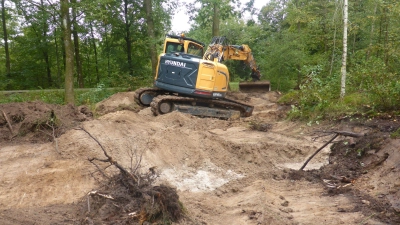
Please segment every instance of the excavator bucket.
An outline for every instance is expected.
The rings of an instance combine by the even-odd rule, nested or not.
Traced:
[[[263,92],[267,92],[271,90],[270,82],[268,81],[257,81],[251,82],[239,82],[239,90],[242,92],[248,92],[246,93],[255,92],[259,92],[257,93]]]

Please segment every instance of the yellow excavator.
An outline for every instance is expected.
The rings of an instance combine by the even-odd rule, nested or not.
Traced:
[[[229,73],[228,68],[221,62],[225,60],[241,60],[246,62],[252,70],[251,76],[254,82],[249,82],[238,85],[242,88],[245,87],[248,89],[263,89],[266,91],[270,91],[270,85],[268,81],[259,81],[261,76],[250,49],[247,45],[238,46],[225,44],[226,40],[224,37],[214,37],[211,43],[204,53],[205,44],[194,39],[188,38],[183,35],[167,35],[165,40],[163,53],[159,57],[156,75],[154,79],[154,88],[142,88],[135,91],[135,101],[142,106],[150,106],[154,115],[159,115],[168,113],[172,111],[178,111],[198,116],[222,118],[226,119],[243,117],[247,117],[251,115],[254,108],[252,105],[230,99],[226,97],[229,87]]]

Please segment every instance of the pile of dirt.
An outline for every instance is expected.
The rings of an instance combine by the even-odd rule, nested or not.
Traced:
[[[0,185],[0,221],[4,224],[112,224],[129,222],[133,224],[150,218],[139,203],[152,202],[183,208],[185,213],[184,219],[174,224],[190,225],[205,224],[221,224],[242,225],[275,224],[279,225],[296,224],[326,225],[349,224],[398,224],[400,188],[400,139],[387,138],[398,126],[394,118],[387,120],[350,122],[346,121],[315,126],[283,120],[287,112],[287,108],[276,103],[280,93],[272,92],[255,94],[230,93],[229,97],[255,105],[253,116],[236,120],[222,120],[211,118],[201,118],[176,112],[155,117],[149,108],[140,108],[133,101],[133,93],[126,92],[117,94],[98,104],[97,112],[103,115],[96,119],[71,106],[31,105],[27,112],[29,103],[16,104],[3,109],[17,133],[27,129],[26,135],[13,136],[11,143],[7,120],[0,120]],[[136,191],[116,168],[100,161],[107,159],[98,143],[104,147],[113,161],[128,169],[136,168],[141,174],[157,174],[154,185]],[[338,138],[335,144],[324,149],[311,160],[303,172],[296,172],[308,157],[331,137],[320,137],[323,129],[368,134],[361,138]],[[42,132],[44,128],[58,125],[50,120],[54,117],[62,121],[63,134],[57,137],[58,151],[54,151],[54,144],[46,142],[50,136]],[[35,131],[30,124],[38,124],[34,122],[24,125],[17,118],[23,118],[27,121],[46,121],[39,123],[42,131]],[[107,169],[107,179],[98,171]],[[87,159],[98,159],[97,167]],[[166,203],[161,199],[173,199],[172,204]],[[77,128],[85,128],[92,136]],[[111,196],[114,200],[108,199],[103,196]],[[29,117],[37,114],[37,118]]]
[[[393,149],[392,144],[397,145],[400,141],[396,140],[390,139],[390,132],[396,131],[400,126],[400,124],[395,118],[394,121],[380,120],[366,121],[363,126],[370,131],[365,136],[358,138],[344,138],[332,145],[329,157],[329,164],[323,166],[319,169],[306,171],[292,170],[289,173],[289,179],[295,180],[304,179],[310,182],[322,183],[325,186],[326,194],[331,196],[338,195],[344,195],[355,203],[355,206],[348,208],[339,208],[339,212],[348,212],[361,211],[364,215],[373,217],[386,224],[400,224],[400,205],[397,200],[400,200],[399,178],[394,176],[395,171],[400,171],[400,165],[397,160],[398,160],[400,153],[397,149]],[[368,192],[375,189],[379,189],[379,195],[372,195]],[[381,183],[376,186],[373,184],[377,182]],[[377,176],[380,181],[374,180]]]
[[[31,143],[42,143],[51,141],[66,132],[66,131],[84,121],[91,120],[93,116],[91,111],[86,106],[76,107],[69,105],[52,105],[37,101],[35,102],[14,103],[0,104],[0,142],[5,142],[9,141],[15,143],[21,144],[26,142]]]
[[[141,108],[135,103],[134,98],[134,93],[133,91],[131,92],[123,92],[117,93],[102,101],[96,104],[96,114],[100,115],[104,115],[108,113],[124,110],[130,110],[136,112],[138,112]]]

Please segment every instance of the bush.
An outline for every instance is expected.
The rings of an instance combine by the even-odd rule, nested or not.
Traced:
[[[396,73],[390,72],[382,60],[378,59],[372,59],[368,61],[361,61],[357,64],[353,65],[347,74],[346,89],[346,94],[344,98],[340,100],[340,74],[335,74],[331,76],[324,76],[321,72],[320,66],[313,66],[303,67],[300,73],[306,73],[306,78],[299,87],[299,90],[291,90],[280,99],[280,103],[288,104],[292,105],[292,109],[289,113],[289,118],[294,119],[309,119],[313,120],[320,119],[330,119],[347,116],[358,115],[372,117],[380,112],[384,112],[391,113],[395,112],[400,104],[400,75]]]
[[[104,99],[109,97],[112,93],[106,89],[104,84],[100,83],[99,83],[95,89],[83,93],[78,95],[78,99],[76,100],[79,106],[80,105],[90,105],[98,102]]]

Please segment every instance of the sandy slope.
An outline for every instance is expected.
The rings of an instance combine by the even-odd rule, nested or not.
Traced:
[[[97,119],[86,121],[80,124],[102,143],[112,157],[128,169],[139,155],[143,155],[141,171],[145,172],[154,165],[159,175],[158,183],[167,183],[176,187],[189,216],[182,224],[228,224],[232,225],[257,224],[381,224],[374,216],[362,214],[362,210],[355,210],[360,203],[346,195],[328,195],[322,182],[290,179],[290,168],[297,169],[326,139],[312,140],[314,128],[302,124],[279,120],[286,111],[275,103],[278,97],[277,93],[271,92],[259,96],[236,93],[235,98],[246,101],[256,106],[252,117],[234,121],[229,121],[207,118],[200,118],[176,112],[157,117],[152,116],[149,109],[144,109],[139,112],[127,111],[117,111],[105,114]],[[79,210],[75,203],[83,202],[86,193],[97,188],[93,173],[96,169],[86,158],[91,157],[104,158],[101,150],[95,141],[80,129],[70,129],[58,139],[57,150],[54,143],[37,144],[0,142],[0,220],[5,224],[78,224],[80,219],[75,211]],[[370,173],[362,178],[363,182],[355,183],[354,187],[366,192],[371,195],[392,190],[387,196],[394,204],[399,204],[399,158],[398,149],[399,143],[394,140],[389,143],[384,151],[392,151],[391,156],[376,173]],[[132,104],[131,93],[121,93],[102,103],[102,109],[118,108],[117,99],[123,97],[125,106]],[[314,158],[307,168],[317,168],[326,163],[329,152],[328,148]],[[267,133],[249,129],[249,121],[272,124]],[[383,180],[378,177],[385,173],[391,180]]]

